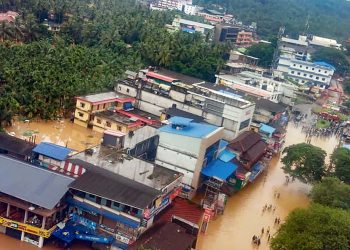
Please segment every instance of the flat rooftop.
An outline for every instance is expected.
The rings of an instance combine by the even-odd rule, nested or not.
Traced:
[[[111,91],[112,92],[106,92],[95,94],[75,97],[78,99],[89,102],[94,103],[104,102],[111,101],[111,102],[116,101],[119,99],[127,98],[131,98],[130,97],[122,94]]]
[[[190,137],[199,138],[203,138],[207,136],[215,131],[219,129],[219,127],[212,125],[200,123],[196,123],[191,119],[180,117],[176,117],[176,116],[169,119],[170,124],[164,126],[159,129],[160,132],[162,132],[180,135]],[[181,128],[177,127],[181,126]]]
[[[0,192],[33,204],[48,209],[53,209],[65,194],[68,190],[68,185],[75,180],[70,177],[53,172],[49,170],[37,167],[27,163],[0,155]]]
[[[123,124],[124,125],[130,125],[136,122],[137,121],[133,120],[129,117],[125,115],[121,114],[117,112],[109,111],[111,110],[105,110],[107,111],[103,111],[93,114],[97,117],[99,117],[111,120],[112,121]]]
[[[33,149],[36,145],[27,141],[17,138],[6,133],[0,132],[0,149],[5,150],[9,152],[24,156],[27,156],[31,154]]]
[[[178,80],[185,84],[191,85],[197,83],[205,82],[204,80],[190,76],[179,73],[165,69],[161,68],[154,71],[154,73],[155,73],[172,78],[173,79]]]
[[[191,25],[201,27],[208,29],[214,29],[215,27],[216,26],[205,24],[206,23],[195,22],[190,20],[184,19],[180,19],[179,22],[183,24]]]
[[[95,147],[91,148],[92,154],[87,153],[84,151],[70,157],[70,161],[76,159],[83,161],[79,165],[84,167],[90,164],[110,171],[111,172],[128,179],[130,183],[138,183],[156,190],[160,190],[162,189],[177,179],[180,175],[178,172],[165,168],[156,165],[127,155],[113,147],[100,145]]]

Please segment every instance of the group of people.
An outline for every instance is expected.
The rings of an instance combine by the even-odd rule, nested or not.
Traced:
[[[272,204],[267,205],[266,203],[263,207],[262,212],[264,213],[266,211],[271,212],[269,211],[275,212],[276,208],[276,206],[272,206]]]
[[[265,235],[267,238],[267,242],[269,242],[271,238],[270,229],[269,225],[266,229],[266,235],[265,233],[265,229],[266,228],[262,227],[260,236],[253,235],[252,239],[252,243],[255,245],[260,246],[262,237]]]

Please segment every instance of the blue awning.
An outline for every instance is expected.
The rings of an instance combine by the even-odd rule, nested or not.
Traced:
[[[276,129],[272,127],[262,123],[259,129],[259,131],[265,133],[270,135],[268,136],[272,136],[272,135]]]
[[[230,150],[224,149],[226,150],[223,150],[220,154],[218,158],[222,161],[225,162],[225,163],[230,161],[236,157],[236,154],[232,153]]]
[[[262,164],[258,162],[259,163],[257,163],[253,166],[251,170],[251,174],[249,180],[251,182],[255,180],[265,168],[266,167]]]
[[[33,150],[33,152],[43,155],[56,160],[62,161],[66,159],[69,155],[69,154],[73,152],[73,150],[69,149],[69,148],[58,145],[51,143],[46,142],[42,142],[36,146]]]
[[[130,227],[135,228],[139,227],[139,222],[129,219],[120,215],[117,215],[102,209],[97,208],[91,205],[81,202],[78,201],[72,198],[68,198],[67,200],[66,198],[67,203],[74,205],[86,211],[92,211],[98,214],[102,214],[104,216],[108,218],[119,222],[129,226]]]
[[[126,111],[133,110],[134,108],[132,103],[131,102],[127,102],[123,104],[123,109]]]
[[[236,165],[231,162],[225,162],[218,159],[217,159],[208,164],[208,166],[204,167],[201,172],[204,175],[208,177],[214,177],[218,178],[222,180],[226,180],[229,176],[231,176],[236,169],[237,169],[237,165]]]

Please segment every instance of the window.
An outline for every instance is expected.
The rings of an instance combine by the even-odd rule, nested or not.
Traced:
[[[302,68],[302,65],[300,65],[300,68]]]
[[[310,78],[314,77],[312,76],[314,75],[310,75]]]
[[[300,81],[303,83],[305,83],[305,80]]]
[[[308,67],[305,68],[308,69]]]
[[[311,69],[314,70],[314,68]]]
[[[321,72],[321,70],[318,70],[318,72]]]
[[[120,131],[122,131],[122,127],[121,126],[117,126],[117,130]]]
[[[322,81],[325,81],[327,79],[323,78],[322,77]]]
[[[304,74],[304,77],[308,76],[306,75],[308,74]]]
[[[102,123],[101,119],[97,118],[96,121],[99,125],[100,124]]]
[[[297,75],[300,75],[302,73],[298,72]]]
[[[78,112],[79,117],[84,117],[84,114],[82,112]]]
[[[329,71],[325,71],[323,72],[327,74],[328,72]]]
[[[248,119],[240,123],[239,131],[240,130],[241,130],[249,126],[250,120],[251,119]]]
[[[106,125],[107,127],[111,127],[111,123],[108,121],[106,121]]]
[[[106,107],[106,103],[103,104],[103,109],[107,108]]]
[[[129,89],[128,87],[126,92],[129,93]]]
[[[84,108],[85,107],[85,103],[80,103],[80,107]]]
[[[317,80],[319,80],[319,77],[316,77]]]
[[[295,72],[296,71],[291,71],[291,74],[294,74]]]
[[[296,64],[293,64],[293,66],[296,66]]]
[[[118,87],[120,91],[121,89],[120,85],[119,87]]]

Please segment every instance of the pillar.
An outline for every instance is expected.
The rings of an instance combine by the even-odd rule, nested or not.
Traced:
[[[11,208],[10,204],[7,204],[6,218],[7,217],[8,218],[10,214],[10,206]]]
[[[25,211],[23,223],[27,223],[26,222],[28,218],[28,212],[26,209]],[[24,241],[25,233],[26,232],[22,232],[21,237],[21,241]]]
[[[43,247],[44,239],[44,238],[40,236],[39,239],[39,243],[38,247],[41,248]],[[41,229],[45,229],[46,219],[46,217],[43,217],[43,219]]]

